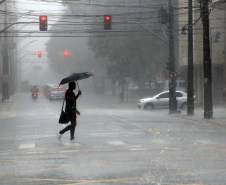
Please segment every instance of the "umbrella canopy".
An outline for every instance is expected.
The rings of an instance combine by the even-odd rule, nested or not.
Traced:
[[[89,78],[91,76],[93,76],[93,74],[88,72],[85,72],[81,73],[75,73],[63,79],[62,80],[59,85],[62,85],[73,81],[77,81],[82,79]]]

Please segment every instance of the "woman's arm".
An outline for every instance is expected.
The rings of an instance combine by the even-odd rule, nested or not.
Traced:
[[[76,114],[79,115],[80,115],[80,113],[76,108]]]
[[[81,90],[79,90],[77,95],[74,97],[70,97],[71,100],[75,102],[82,93]]]

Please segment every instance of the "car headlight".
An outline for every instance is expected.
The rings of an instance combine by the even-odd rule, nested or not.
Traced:
[[[140,102],[138,103],[143,103],[145,101],[142,99],[138,101]]]

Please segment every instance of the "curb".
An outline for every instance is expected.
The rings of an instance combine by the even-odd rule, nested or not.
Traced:
[[[209,119],[199,118],[191,116],[183,115],[176,115],[173,117],[179,117],[177,118],[185,119],[190,121],[197,122],[203,124],[213,125],[218,127],[226,129],[226,118],[217,118]]]
[[[11,97],[9,98],[11,99],[1,102],[0,110],[0,114],[3,114],[10,111],[12,109],[12,105],[13,106],[16,99],[16,96],[15,95]]]

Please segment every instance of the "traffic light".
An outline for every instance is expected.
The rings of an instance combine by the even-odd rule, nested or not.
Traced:
[[[38,58],[41,58],[42,56],[42,51],[38,51]]]
[[[169,22],[169,18],[167,10],[162,8],[161,6],[161,15],[160,20],[161,24],[165,24]]]
[[[64,54],[65,57],[68,56],[69,52],[66,50],[65,49]]]
[[[104,15],[104,30],[111,30],[111,15]]]
[[[169,62],[167,62],[166,65],[166,69],[169,70]]]
[[[169,67],[170,63],[170,59],[168,59],[168,61],[166,63],[166,69],[169,70],[170,66]]]
[[[42,15],[40,16],[39,17],[39,23],[40,31],[47,31],[47,16],[46,15]]]

